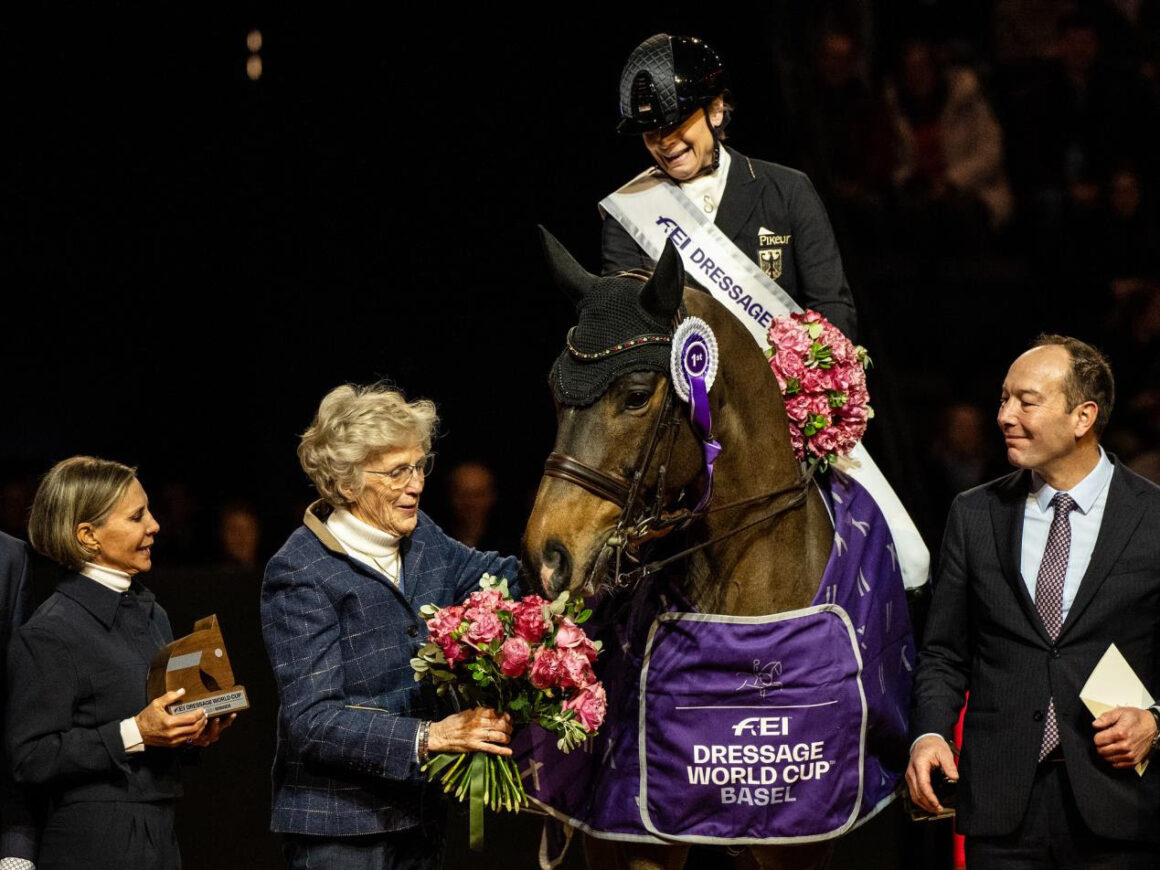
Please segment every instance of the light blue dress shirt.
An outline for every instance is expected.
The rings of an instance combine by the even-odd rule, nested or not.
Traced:
[[[1077,507],[1071,514],[1071,542],[1063,593],[1062,620],[1066,620],[1084,574],[1090,562],[1102,520],[1114,467],[1101,446],[1099,461],[1093,470],[1067,493],[1075,500]],[[1046,483],[1037,473],[1033,473],[1031,489],[1026,499],[1021,549],[1021,573],[1029,594],[1034,601],[1037,579],[1054,513],[1051,501],[1057,490]]]

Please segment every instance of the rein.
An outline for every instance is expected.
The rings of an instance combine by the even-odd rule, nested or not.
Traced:
[[[667,565],[684,558],[696,552],[767,522],[773,521],[783,514],[799,507],[805,503],[809,486],[817,465],[811,467],[805,476],[800,477],[794,484],[756,496],[697,511],[685,511],[678,522],[685,523],[714,512],[741,507],[761,501],[790,496],[786,501],[768,514],[708,540],[680,551],[663,559],[651,562],[617,577],[617,585],[625,587],[631,586]]]

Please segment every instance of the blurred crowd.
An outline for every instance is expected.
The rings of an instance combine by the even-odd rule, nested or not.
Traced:
[[[998,0],[976,3],[900,0],[880,3],[824,2],[798,23],[811,37],[778,48],[779,101],[788,106],[785,161],[808,172],[827,204],[857,299],[866,343],[879,366],[871,387],[880,416],[871,427],[870,443],[889,467],[934,549],[952,496],[1005,470],[993,416],[1005,364],[1040,331],[1069,333],[1101,347],[1113,362],[1119,392],[1106,444],[1134,469],[1160,482],[1160,112],[1160,4],[1139,0]]]

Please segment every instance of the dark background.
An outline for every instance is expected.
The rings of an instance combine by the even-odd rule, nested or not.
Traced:
[[[2,192],[0,362],[6,386],[0,433],[3,528],[20,535],[37,476],[62,457],[85,452],[136,464],[162,526],[151,583],[169,608],[178,635],[209,610],[219,612],[237,671],[257,703],[207,761],[182,810],[188,866],[262,866],[276,856],[276,840],[264,831],[274,703],[257,627],[258,572],[216,568],[215,507],[239,498],[253,505],[262,522],[264,559],[280,545],[314,495],[295,458],[296,441],[328,388],[385,378],[440,405],[439,467],[424,505],[440,520],[439,470],[468,457],[484,460],[498,473],[501,510],[513,549],[555,427],[546,376],[573,315],[545,274],[535,227],[545,224],[592,270],[599,268],[599,199],[648,164],[641,144],[614,134],[619,68],[634,45],[658,31],[699,34],[719,51],[732,74],[736,111],[729,138],[748,155],[808,168],[830,210],[859,308],[861,336],[876,361],[870,384],[877,414],[867,441],[935,546],[945,495],[930,483],[929,464],[948,402],[973,401],[988,422],[1006,365],[1040,329],[1061,329],[1104,344],[1118,364],[1114,300],[1089,265],[1109,259],[1093,233],[1062,221],[1046,249],[1019,172],[1033,150],[1019,137],[1021,102],[1050,59],[1012,60],[998,51],[1003,29],[1028,3],[881,0],[873,3],[545,4],[525,13],[421,4],[393,7],[332,3],[294,11],[269,2],[196,5],[58,3],[4,15],[0,38],[6,159]],[[880,93],[903,37],[917,33],[976,72],[1009,134],[1004,146],[1020,210],[1008,228],[934,250],[913,243],[913,227],[887,197],[877,220],[834,197],[805,117],[812,52],[822,31],[837,25],[874,38],[863,46],[865,82]],[[1144,79],[1155,70],[1154,3],[1133,23],[1117,22],[1112,3],[1086,3],[1108,39],[1139,36],[1131,73]],[[1117,141],[1129,157],[1154,142],[1155,93],[1146,84],[1137,127]],[[261,29],[263,76],[248,80],[246,33]],[[1128,441],[1131,450],[1155,447],[1147,425]],[[1150,212],[1153,167],[1138,168]],[[51,571],[38,565],[40,592],[51,584]],[[882,856],[882,867],[910,859]]]

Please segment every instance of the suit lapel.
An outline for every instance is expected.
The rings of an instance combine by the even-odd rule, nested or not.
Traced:
[[[1026,500],[1030,474],[1024,470],[1009,476],[999,486],[997,499],[992,500],[990,507],[993,530],[1003,575],[1023,610],[1029,623],[1045,642],[1051,642],[1038,611],[1029,593],[1021,572],[1022,550],[1022,536]]]
[[[1061,637],[1078,620],[1116,563],[1143,516],[1136,503],[1137,497],[1126,476],[1117,463],[1111,480],[1103,516],[1091,558],[1067,617],[1061,628]]]
[[[731,161],[725,189],[715,223],[722,233],[738,244],[737,236],[745,227],[749,217],[759,201],[761,185],[757,180],[748,159],[729,148]],[[748,247],[740,243],[742,251],[748,251]]]

